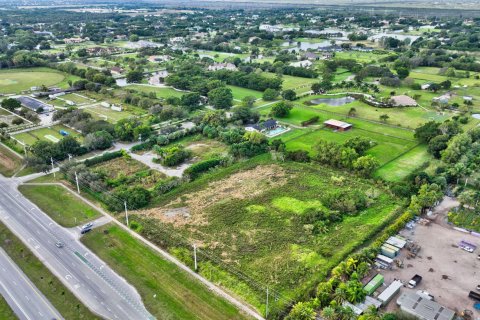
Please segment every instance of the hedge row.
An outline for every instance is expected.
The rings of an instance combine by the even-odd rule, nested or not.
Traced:
[[[84,163],[87,167],[90,167],[97,164],[107,161],[117,158],[122,157],[124,153],[122,149],[118,151],[107,153],[105,153],[100,156],[85,160]]]
[[[202,173],[207,171],[210,169],[220,165],[222,163],[222,159],[216,158],[212,158],[214,159],[210,159],[196,163],[191,166],[185,170],[185,174],[189,175],[190,179],[194,180],[195,179]]]
[[[302,120],[301,125],[304,127],[312,124],[317,122],[319,120],[319,116],[314,116],[316,117],[313,117],[305,121],[303,121]]]

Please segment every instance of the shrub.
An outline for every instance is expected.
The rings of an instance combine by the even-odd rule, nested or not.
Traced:
[[[320,117],[317,116],[313,117],[305,121],[302,121],[301,123],[302,127],[303,125],[304,127],[312,124],[318,122],[319,118]]]
[[[89,159],[88,159],[84,161],[85,166],[90,167],[103,162],[111,160],[117,158],[121,157],[125,154],[124,153],[121,149],[120,151],[117,151],[108,153],[104,153],[103,155]]]
[[[222,162],[222,160],[218,158],[212,158],[214,159],[210,159],[196,163],[191,166],[185,170],[184,174],[189,175],[192,180],[196,179],[200,174],[205,172],[214,167],[219,166]]]

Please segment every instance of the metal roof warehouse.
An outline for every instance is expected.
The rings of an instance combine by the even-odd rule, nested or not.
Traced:
[[[415,293],[405,292],[397,300],[397,305],[400,305],[401,310],[423,320],[452,320],[455,316],[455,312],[437,303],[438,302],[431,301],[416,294]]]

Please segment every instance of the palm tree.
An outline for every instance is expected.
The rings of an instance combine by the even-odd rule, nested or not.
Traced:
[[[331,307],[327,307],[323,309],[321,313],[322,317],[326,320],[335,320],[337,319],[337,315],[335,309]]]

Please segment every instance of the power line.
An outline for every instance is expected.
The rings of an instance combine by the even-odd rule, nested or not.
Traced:
[[[213,253],[204,248],[200,249],[187,238],[178,232],[168,229],[161,225],[157,225],[157,227],[161,228],[163,233],[172,239],[177,241],[182,245],[188,248],[195,246],[197,255],[202,256],[206,259],[211,261],[220,266],[227,271],[247,283],[251,288],[265,293],[268,289],[269,294],[268,295],[276,301],[281,301],[287,304],[295,303],[295,301],[282,295],[279,291],[273,290],[268,286],[226,263],[220,258]],[[78,182],[82,189],[88,190],[94,194],[101,192],[102,195],[106,195],[110,198],[119,202],[125,205],[126,212],[127,210],[127,199],[123,199],[106,188],[96,187],[99,191],[93,190],[89,181],[80,176],[76,175],[75,182]],[[62,164],[54,160],[52,161],[59,167],[60,171],[64,173],[72,182],[73,178],[68,175]],[[77,164],[81,164],[81,162],[74,162]]]

